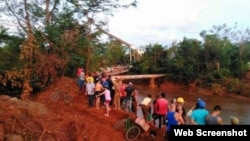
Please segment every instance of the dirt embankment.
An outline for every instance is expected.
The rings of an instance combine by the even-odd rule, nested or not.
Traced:
[[[0,141],[56,141],[60,140],[61,141],[125,141],[125,136],[123,131],[113,131],[112,127],[115,123],[115,122],[128,116],[124,111],[112,109],[109,117],[105,117],[105,108],[97,109],[88,107],[88,98],[81,92],[80,92],[76,84],[76,80],[64,77],[35,97],[32,97],[27,101],[9,97],[4,95],[0,96]],[[177,85],[168,82],[161,85],[160,90],[169,92],[170,93],[184,93],[191,92]],[[163,141],[163,130],[157,130],[157,135],[155,139],[150,138],[149,132],[143,132],[137,141],[148,141],[152,140]],[[50,95],[60,91],[64,94],[68,94],[74,98],[71,102],[66,102],[62,99],[55,101],[51,100]],[[196,92],[209,95],[212,93],[201,89]],[[152,130],[156,130],[154,127]]]
[[[0,98],[0,141],[6,140],[9,141],[59,141],[57,140],[64,141],[125,141],[124,132],[120,131],[113,131],[112,127],[115,122],[128,116],[124,111],[112,109],[109,117],[105,117],[105,108],[100,109],[98,110],[94,108],[89,108],[87,102],[87,97],[83,93],[79,91],[75,80],[65,77],[59,80],[43,92],[36,96],[31,98],[33,100],[26,101],[2,95]],[[72,96],[73,100],[70,102],[66,102],[62,99],[55,101],[50,100],[50,95],[54,93],[59,90]],[[152,140],[148,132],[144,132],[138,140]],[[159,135],[158,140],[163,140],[162,136]]]

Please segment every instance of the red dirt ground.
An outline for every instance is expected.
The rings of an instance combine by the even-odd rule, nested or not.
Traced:
[[[58,81],[36,96],[27,101],[9,97],[4,95],[0,96],[0,141],[125,141],[125,136],[123,131],[113,131],[112,128],[115,122],[128,116],[124,111],[112,109],[109,117],[105,117],[105,108],[98,110],[97,109],[88,107],[87,98],[82,92],[80,93],[76,84],[76,80],[65,77],[61,77]],[[73,101],[65,104],[63,100],[55,101],[50,101],[50,95],[59,89],[64,92],[68,92],[73,97]],[[158,133],[155,139],[150,138],[149,132],[143,132],[137,141],[163,141],[163,130],[157,130]],[[166,84],[162,85],[161,88],[169,91],[181,90],[178,85],[168,83],[166,88]],[[155,127],[151,126],[150,130],[155,130]],[[136,119],[135,115],[132,119]]]
[[[112,109],[109,117],[105,117],[105,108],[97,109],[88,107],[87,98],[83,93],[80,93],[76,84],[76,80],[65,77],[63,77],[41,93],[27,101],[9,97],[4,95],[0,96],[0,141],[6,140],[9,141],[81,141],[125,141],[124,135],[124,131],[113,131],[112,128],[115,122],[128,116],[124,111]],[[64,92],[68,92],[73,98],[72,102],[65,104],[63,100],[53,101],[50,100],[50,95],[58,89],[62,90]],[[148,141],[153,140],[150,136],[148,132],[143,132],[137,141]],[[155,140],[163,140],[163,135],[159,135]],[[149,131],[156,128],[151,127]],[[134,115],[133,120],[137,119]]]

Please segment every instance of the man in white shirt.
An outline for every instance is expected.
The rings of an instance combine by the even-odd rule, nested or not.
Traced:
[[[141,107],[142,111],[145,121],[150,121],[151,119],[150,117],[151,113],[151,104],[152,98],[151,100],[151,95],[150,94],[146,97],[145,97],[139,105]]]
[[[88,95],[88,101],[89,107],[92,107],[93,106],[95,95],[94,97],[95,91],[95,86],[94,82],[90,81],[88,81],[86,85],[86,91],[85,95]]]

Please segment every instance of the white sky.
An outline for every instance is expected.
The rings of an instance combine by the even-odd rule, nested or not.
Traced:
[[[125,9],[119,11],[115,13],[113,17],[109,18],[109,24],[108,28],[110,33],[113,34],[135,46],[138,47],[145,45],[158,43],[162,45],[168,45],[174,41],[178,41],[182,40],[184,36],[188,38],[193,38],[201,40],[199,35],[202,30],[211,30],[213,25],[220,25],[225,23],[229,27],[233,27],[237,22],[239,27],[243,29],[250,27],[250,0],[138,0],[138,4],[137,8],[133,8]]]
[[[174,41],[179,41],[183,39],[183,37],[192,38],[201,40],[199,35],[202,30],[211,30],[213,25],[220,25],[225,23],[229,27],[233,27],[237,23],[243,30],[246,28],[250,28],[250,0],[137,0],[138,2],[137,8],[122,9],[117,12],[115,12],[113,17],[109,17],[109,24],[108,28],[110,33],[137,47],[140,47],[145,45],[158,43],[164,46],[170,44]],[[132,0],[120,0],[125,3]],[[14,23],[5,23],[10,26]],[[0,19],[0,26],[3,21],[4,20]]]

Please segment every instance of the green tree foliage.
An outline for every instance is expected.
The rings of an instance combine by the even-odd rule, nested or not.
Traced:
[[[163,46],[158,44],[153,44],[155,45],[150,44],[150,45],[145,46],[145,51],[142,58],[143,61],[140,66],[143,73],[149,73],[158,72],[157,69],[163,67],[164,60],[166,57],[166,52],[164,52],[164,50]]]
[[[0,66],[1,70],[9,70],[13,68],[19,68],[21,67],[19,59],[20,47],[20,45],[23,40],[24,39],[17,36],[12,35],[8,35],[7,30],[9,30],[2,27],[0,30],[0,42],[1,46],[0,51]]]
[[[20,49],[20,45],[24,39],[17,36],[12,35],[8,35],[7,30],[6,28],[1,27],[0,32],[0,45],[1,43],[0,52],[0,91],[5,94],[11,95],[12,96],[16,96],[18,95],[20,90],[22,87],[20,81],[13,81],[13,79],[15,80],[19,79],[14,77],[20,74],[19,73],[19,72],[16,70],[22,67],[22,65],[19,59]]]
[[[106,48],[107,50],[105,56],[106,56],[105,58],[107,59],[107,63],[106,67],[108,64],[108,66],[112,66],[117,64],[121,64],[119,63],[122,62],[122,58],[126,57],[125,56],[125,50],[121,43],[118,41],[111,41],[111,42],[107,44]]]
[[[175,56],[168,62],[170,62],[168,67],[172,73],[172,77],[174,81],[179,82],[183,82],[181,83],[187,84],[194,80],[196,78],[199,71],[199,67],[200,61],[199,55],[201,50],[201,44],[199,41],[191,39],[183,38],[185,39],[181,42],[179,44],[175,53]]]
[[[100,47],[99,41],[97,37],[101,34],[92,30],[94,26],[103,26],[105,22],[101,21],[94,21],[95,17],[99,14],[107,14],[111,15],[115,9],[123,8],[127,8],[131,6],[136,6],[137,2],[136,0],[132,0],[124,4],[120,2],[120,0],[115,1],[111,0],[68,0],[64,1],[54,0],[37,0],[31,1],[23,0],[11,1],[5,0],[1,2],[7,8],[2,8],[1,11],[14,20],[18,30],[26,39],[21,43],[20,53],[18,55],[20,63],[22,67],[16,70],[18,73],[8,73],[17,76],[13,77],[7,80],[13,83],[13,81],[18,81],[22,83],[21,97],[24,99],[28,98],[29,94],[33,92],[33,88],[42,89],[55,80],[58,76],[75,74],[74,70],[80,65],[84,66],[87,70],[92,69],[90,66],[98,63],[92,61],[98,61],[94,55],[96,45]],[[14,80],[14,78],[18,78],[18,80]]]
[[[244,83],[240,82],[235,83],[235,80],[241,80],[249,69],[249,60],[250,62],[249,53],[249,36],[249,30],[241,31],[237,29],[237,24],[234,28],[227,27],[224,23],[223,25],[215,26],[210,30],[206,31],[207,30],[202,31],[200,34],[204,41],[199,41],[195,39],[182,38],[183,40],[179,42],[174,42],[170,47],[166,48],[161,48],[160,45],[152,45],[150,44],[146,46],[142,61],[138,63],[135,67],[140,66],[140,69],[132,69],[137,71],[141,69],[140,73],[158,73],[160,68],[162,68],[163,72],[160,72],[167,74],[167,76],[176,82],[182,83],[188,86],[192,84],[212,89],[218,93],[218,91],[221,92],[226,89],[230,92],[234,92],[246,95],[244,92],[246,89]]]
[[[106,66],[118,64],[127,64],[133,56],[133,60],[137,60],[134,49],[130,55],[121,42],[114,40],[104,43],[100,41],[102,30],[107,24],[104,20],[99,20],[98,16],[105,14],[112,15],[114,10],[122,8],[127,8],[131,6],[136,6],[137,0],[124,1],[120,0],[52,0],[32,0],[34,1],[23,0],[11,1],[5,0],[0,2],[5,8],[1,8],[1,12],[4,13],[13,20],[20,34],[18,36],[8,35],[6,28],[1,28],[0,33],[0,50],[1,88],[8,87],[7,93],[13,93],[14,88],[18,88],[22,98],[25,99],[34,91],[41,90],[54,81],[58,77],[65,75],[70,76],[75,76],[76,69],[80,66],[84,67],[87,73]],[[237,29],[237,24],[232,28],[228,27],[224,24],[217,26],[213,26],[211,30],[205,30],[200,33],[203,40],[199,41],[195,39],[184,38],[179,42],[175,42],[168,47],[163,46],[159,44],[150,44],[145,46],[145,51],[139,62],[134,62],[132,70],[138,73],[164,73],[171,77],[175,82],[179,82],[188,85],[191,83],[196,83],[199,79],[199,83],[206,87],[222,88],[226,87],[232,91],[242,94],[244,90],[244,85],[236,80],[240,80],[249,69],[250,55],[249,29],[242,31]]]

